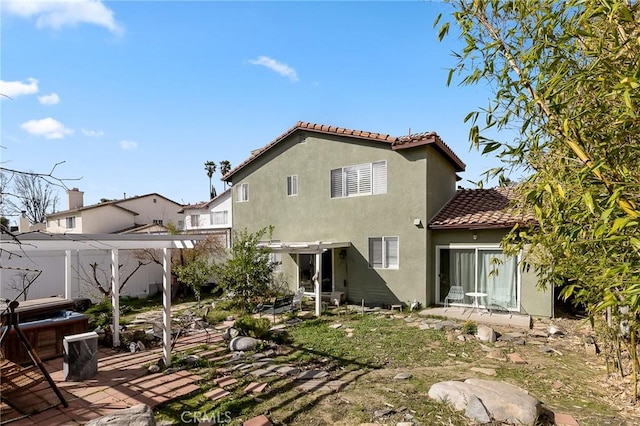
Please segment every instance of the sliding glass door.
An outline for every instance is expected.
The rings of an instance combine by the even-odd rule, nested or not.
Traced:
[[[436,251],[437,261],[437,297],[442,304],[452,286],[462,286],[465,293],[474,292],[486,293],[487,297],[480,301],[481,304],[489,303],[510,310],[517,310],[519,305],[518,300],[519,276],[517,266],[517,258],[505,255],[500,248],[492,247],[476,247],[462,246],[458,247],[446,246],[438,246]],[[470,298],[465,303],[471,304],[474,299]]]

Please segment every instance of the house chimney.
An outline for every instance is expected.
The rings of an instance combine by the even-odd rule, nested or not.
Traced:
[[[18,232],[22,233],[23,232],[29,232],[30,230],[29,221],[27,217],[26,216],[26,211],[22,211],[19,220]]]
[[[78,208],[83,207],[83,196],[84,192],[81,191],[77,188],[73,188],[68,190],[67,189],[68,199],[68,208],[69,210]]]

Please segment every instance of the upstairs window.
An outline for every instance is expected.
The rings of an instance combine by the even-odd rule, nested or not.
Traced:
[[[398,269],[399,265],[399,241],[398,237],[371,237],[369,240],[369,261],[370,267],[378,269]]]
[[[191,216],[190,214],[190,224],[192,228],[198,227],[200,223],[200,215],[196,214],[192,214]]]
[[[249,199],[249,187],[247,183],[244,183],[239,185],[236,189],[236,201],[239,202],[247,202]]]
[[[331,170],[331,198],[338,198],[377,194],[383,194],[387,192],[387,170],[386,161],[379,161],[379,162],[360,164]]]
[[[298,177],[297,175],[287,176],[287,195],[290,196],[297,196],[298,194]]]
[[[154,224],[159,225],[163,225],[163,220],[161,219],[155,219],[151,222]]]
[[[68,229],[72,229],[76,227],[76,218],[74,217],[67,217],[66,220],[66,228]]]
[[[223,210],[225,211],[216,211],[211,213],[211,224],[214,225],[224,225],[228,224],[228,210]]]

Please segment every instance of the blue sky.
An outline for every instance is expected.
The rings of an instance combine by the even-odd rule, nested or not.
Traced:
[[[461,46],[453,36],[440,44],[432,24],[439,13],[450,14],[450,6],[439,2],[285,2],[135,1],[103,2],[86,0],[35,2],[2,2],[0,92],[12,97],[1,101],[1,156],[4,167],[43,172],[62,160],[55,173],[61,178],[83,178],[67,184],[84,190],[86,205],[101,200],[157,192],[178,202],[194,203],[208,198],[208,181],[203,162],[227,160],[234,166],[301,120],[399,136],[411,132],[436,131],[468,165],[461,185],[471,187],[467,180],[479,181],[481,173],[498,162],[469,149],[468,126],[462,120],[469,111],[487,104],[490,94],[481,87],[446,87],[447,71],[455,62],[450,52]],[[213,179],[219,192],[223,186],[218,172]],[[66,197],[61,190],[59,209],[66,209]]]

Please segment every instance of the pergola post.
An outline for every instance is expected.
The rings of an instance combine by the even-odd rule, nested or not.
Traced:
[[[316,271],[314,276],[315,278],[314,282],[315,286],[315,315],[319,317],[321,315],[322,305],[321,294],[322,272],[322,249],[320,243],[318,243],[318,251],[316,254],[316,260],[315,265]]]
[[[119,254],[118,249],[111,249],[111,293],[112,305],[113,327],[113,346],[117,348],[120,344],[119,329],[119,289],[120,285],[119,268]]]
[[[163,296],[162,300],[163,310],[163,360],[165,366],[169,366],[171,362],[171,292],[172,288],[171,265],[171,249],[167,248],[163,248]]]
[[[72,277],[71,262],[72,250],[65,250],[65,268],[64,266],[65,274],[65,299],[70,300],[72,297],[71,283]]]

